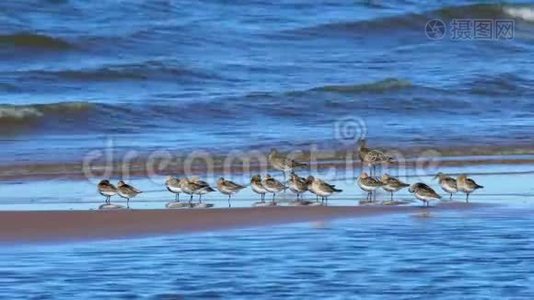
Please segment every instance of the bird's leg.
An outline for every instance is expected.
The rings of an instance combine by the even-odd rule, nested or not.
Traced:
[[[467,193],[466,196],[466,203],[469,203],[469,194],[471,193]]]
[[[450,199],[448,200],[452,200],[452,193],[450,193]]]
[[[325,197],[326,201],[326,206],[328,206],[328,197]]]
[[[390,200],[393,201],[393,193],[392,191],[390,192],[391,194]]]
[[[277,194],[273,193],[272,202],[273,204],[275,201],[275,195]]]
[[[262,193],[261,196],[261,201],[262,203],[265,202],[265,193]]]
[[[179,201],[178,200],[178,195],[180,194],[175,194],[175,202]]]
[[[127,208],[129,208],[129,198],[127,198]]]
[[[228,197],[228,207],[231,207],[231,203],[230,198],[231,200],[231,194],[229,194]]]
[[[189,204],[190,203],[191,205],[193,198],[193,194],[190,194]]]
[[[202,194],[199,194],[199,203],[202,203],[201,197],[202,199]]]
[[[319,200],[319,196],[317,194],[316,196],[316,202],[320,201]]]

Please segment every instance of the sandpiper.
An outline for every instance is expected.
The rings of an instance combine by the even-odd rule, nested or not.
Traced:
[[[267,191],[268,192],[273,194],[272,201],[272,203],[275,203],[275,198],[276,194],[284,190],[285,190],[286,186],[281,182],[267,174],[263,180],[262,179],[262,184]]]
[[[409,191],[410,193],[414,193],[416,198],[422,201],[427,206],[429,206],[429,201],[437,200],[441,199],[441,196],[436,193],[432,188],[427,185],[423,183],[419,182],[414,184],[410,186]]]
[[[127,208],[129,208],[129,200],[134,197],[143,192],[134,187],[125,183],[123,180],[120,180],[117,185],[117,192],[120,197],[127,199]]]
[[[268,191],[263,187],[262,180],[260,175],[254,175],[251,179],[250,183],[251,183],[252,190],[256,193],[260,195],[261,202],[264,202],[265,198],[265,195]]]
[[[372,201],[372,192],[379,188],[383,186],[382,182],[368,175],[368,174],[364,172],[363,171],[358,178],[357,183],[360,188],[366,192],[367,192],[367,196],[366,200],[368,201]]]
[[[115,195],[117,192],[117,188],[107,180],[102,180],[97,184],[98,191],[101,195],[106,197],[106,200],[105,200],[107,204],[110,204],[110,197]]]
[[[448,200],[452,200],[452,195],[458,191],[457,180],[452,177],[448,176],[445,174],[441,172],[439,172],[434,178],[434,179],[439,178],[439,183],[442,189],[446,192],[450,194],[450,199]]]
[[[273,148],[270,152],[268,156],[268,160],[271,165],[274,169],[279,170],[283,172],[284,180],[285,183],[286,181],[286,173],[288,173],[292,172],[295,168],[302,167],[306,166],[307,164],[299,162],[296,161],[287,157],[282,156],[277,150]]]
[[[307,186],[307,190],[316,195],[316,202],[320,201],[319,200],[319,196],[317,192],[315,190],[313,185],[313,181],[315,180],[314,176],[310,176],[312,175],[308,176],[306,180]]]
[[[217,189],[222,193],[226,195],[228,195],[228,206],[231,207],[231,202],[230,202],[232,194],[234,194],[238,192],[242,189],[246,187],[245,186],[235,183],[229,180],[225,180],[222,176],[217,181]]]
[[[189,180],[195,184],[193,185],[192,186],[192,194],[200,195],[199,196],[199,203],[202,203],[202,195],[215,191],[206,181],[201,180],[197,177],[191,177]]]
[[[321,202],[325,201],[326,199],[326,204],[328,204],[328,197],[334,193],[338,193],[343,191],[340,189],[336,189],[334,185],[328,183],[320,179],[316,178],[312,176],[309,176],[307,180],[307,181],[311,181],[311,186],[313,190],[314,190],[316,195],[321,197]]]
[[[463,192],[466,193],[466,201],[468,204],[469,200],[469,194],[476,190],[484,187],[480,185],[479,185],[473,180],[469,178],[464,174],[463,174],[457,177],[457,184],[458,190]]]
[[[391,176],[386,173],[382,176],[380,180],[383,185],[382,188],[388,192],[390,192],[391,197],[389,201],[393,201],[393,193],[398,191],[401,189],[409,186],[409,184],[403,182],[396,178]]]
[[[293,171],[290,176],[289,185],[289,189],[293,192],[297,194],[297,201],[301,199],[302,199],[302,193],[306,192],[308,189],[307,179],[300,177],[296,174]]]
[[[181,192],[182,194],[182,189],[180,185],[180,183],[181,179],[170,176],[168,176],[165,182],[166,187],[168,191],[175,194],[175,202],[179,202],[179,196]]]
[[[194,195],[196,190],[200,188],[200,186],[188,178],[184,178],[180,180],[180,187],[183,193],[190,195],[189,203],[191,203],[193,199],[193,195]]]
[[[363,167],[364,163],[369,167],[371,176],[375,175],[376,171],[376,166],[380,164],[385,164],[393,162],[393,158],[387,155],[383,152],[379,150],[375,149],[368,148],[365,139],[358,139],[357,145],[359,157]]]

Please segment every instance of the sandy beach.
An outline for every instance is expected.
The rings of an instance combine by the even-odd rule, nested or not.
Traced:
[[[482,204],[468,204],[457,202],[443,203],[429,209],[425,209],[417,206],[347,206],[325,207],[268,207],[223,209],[149,210],[84,211],[0,211],[0,243],[17,242],[70,241],[94,239],[123,238],[217,230],[225,229],[309,221],[319,221],[337,218],[356,218],[384,214],[433,212],[447,210],[460,210],[471,209],[482,206]]]

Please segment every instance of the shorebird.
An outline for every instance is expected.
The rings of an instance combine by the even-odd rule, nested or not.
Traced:
[[[437,200],[441,199],[441,196],[436,193],[432,188],[425,184],[420,182],[414,184],[410,186],[409,191],[410,193],[414,193],[416,198],[422,201],[427,206],[429,206],[429,201]]]
[[[306,181],[311,182],[311,188],[315,193],[316,195],[321,197],[321,202],[325,201],[326,200],[327,205],[328,203],[328,197],[334,193],[338,193],[343,191],[340,189],[336,189],[334,185],[328,183],[320,179],[316,178],[310,175]]]
[[[273,194],[272,201],[272,203],[275,203],[275,198],[276,194],[284,190],[285,190],[286,186],[284,184],[267,174],[263,180],[262,179],[262,184],[263,186],[267,191],[268,192]]]
[[[376,165],[393,162],[393,158],[387,155],[383,152],[379,150],[375,149],[368,148],[365,139],[358,139],[357,145],[359,157],[363,167],[364,163],[369,167],[371,176],[375,175],[376,171]]]
[[[403,182],[396,178],[391,176],[386,173],[382,176],[380,180],[383,185],[382,188],[390,193],[391,196],[390,201],[393,201],[393,193],[398,191],[401,189],[409,186],[409,184]]]
[[[293,171],[290,176],[289,185],[289,189],[293,192],[297,194],[297,200],[302,199],[302,193],[306,192],[308,189],[307,179],[300,177],[296,174]]]
[[[279,152],[275,149],[271,149],[271,150],[268,156],[268,160],[271,165],[274,169],[279,170],[283,172],[284,180],[284,184],[286,181],[286,173],[288,173],[292,172],[295,168],[302,167],[306,166],[307,164],[296,161],[287,157],[281,156]]]
[[[110,197],[116,195],[117,191],[117,188],[107,180],[102,180],[97,184],[98,191],[101,195],[106,197],[106,200],[105,200],[107,204],[110,204]]]
[[[134,187],[125,183],[123,180],[120,180],[117,185],[117,192],[120,197],[127,199],[127,208],[129,208],[129,200],[134,197],[143,192]]]
[[[204,191],[208,193],[211,188],[208,183],[199,179],[195,177],[191,177],[193,178],[182,178],[180,181],[180,187],[182,190],[182,192],[189,195],[189,202],[190,204],[193,200],[193,195],[199,195],[199,201],[202,194],[201,191]]]
[[[469,178],[464,174],[463,174],[457,177],[457,184],[458,190],[463,192],[466,193],[466,201],[468,204],[469,200],[469,194],[476,190],[484,187],[480,185],[479,185],[473,180]]]
[[[246,187],[245,186],[235,183],[229,180],[225,180],[222,176],[217,181],[217,189],[222,193],[226,195],[228,195],[228,206],[231,207],[231,202],[230,202],[232,194],[234,194],[238,192],[242,189]]]
[[[316,202],[320,201],[319,200],[319,196],[317,192],[315,190],[313,185],[313,181],[315,180],[314,176],[311,176],[311,175],[307,177],[306,182],[308,191],[316,195]]]
[[[441,172],[439,172],[434,178],[434,179],[439,178],[439,183],[441,187],[445,192],[450,194],[450,199],[448,200],[452,200],[452,195],[458,191],[457,180],[452,177],[448,176],[445,174]]]
[[[357,183],[360,188],[366,192],[367,192],[367,196],[366,200],[371,201],[372,201],[372,192],[379,188],[383,186],[382,182],[368,175],[368,174],[364,172],[363,171],[358,178]]]
[[[166,187],[168,191],[175,194],[175,201],[178,202],[179,202],[179,194],[183,192],[181,187],[180,184],[181,179],[170,176],[168,176],[165,182]]]
[[[251,183],[252,190],[256,193],[260,195],[261,202],[264,202],[265,198],[265,195],[268,191],[263,187],[262,180],[260,175],[254,175],[251,179],[250,183]]]
[[[197,177],[191,177],[189,180],[193,183],[192,188],[192,194],[193,194],[199,195],[199,203],[202,203],[202,195],[215,191],[206,181],[201,180]]]

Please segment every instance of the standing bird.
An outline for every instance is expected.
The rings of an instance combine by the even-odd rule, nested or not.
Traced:
[[[319,200],[319,196],[315,189],[314,190],[313,181],[315,180],[314,176],[310,176],[312,175],[308,176],[306,180],[307,186],[308,191],[316,195],[316,202],[320,201]]]
[[[251,179],[250,183],[251,183],[252,190],[256,193],[260,195],[261,202],[263,203],[265,199],[265,194],[268,192],[264,187],[262,183],[262,180],[260,175],[254,175]]]
[[[463,192],[466,193],[466,201],[468,204],[469,200],[469,194],[476,190],[484,187],[480,185],[479,185],[473,180],[469,178],[464,174],[463,174],[457,177],[457,184],[458,190]]]
[[[425,184],[420,182],[412,185],[409,189],[409,193],[414,193],[416,198],[422,201],[428,208],[429,204],[429,201],[437,200],[441,199],[441,196],[436,193],[432,188]]]
[[[311,186],[313,190],[314,190],[316,195],[321,197],[321,202],[324,202],[326,199],[326,204],[328,204],[328,197],[334,193],[338,193],[343,191],[340,189],[336,189],[334,185],[328,183],[320,179],[316,178],[312,176],[309,176],[307,180],[311,182]]]
[[[102,180],[97,184],[98,191],[101,195],[106,197],[105,203],[110,204],[110,197],[116,195],[117,191],[117,188],[107,180]]]
[[[143,192],[134,187],[125,183],[124,181],[120,180],[117,185],[117,192],[120,197],[127,199],[127,208],[129,208],[129,202],[130,198],[133,198],[139,194]]]
[[[170,176],[168,176],[165,182],[166,187],[168,191],[175,194],[175,202],[179,202],[179,194],[183,192],[180,183],[181,179]]]
[[[229,180],[225,180],[222,176],[217,181],[217,189],[222,193],[226,195],[228,195],[228,206],[231,207],[231,202],[230,202],[232,194],[234,194],[238,192],[242,189],[246,187],[245,186],[235,183]]]
[[[383,185],[382,188],[388,192],[390,192],[391,196],[390,201],[393,201],[393,193],[398,191],[401,189],[409,186],[409,184],[403,182],[396,178],[391,176],[386,173],[382,176],[380,180]]]
[[[180,189],[181,189],[183,193],[190,195],[189,203],[191,203],[193,199],[194,192],[198,189],[200,188],[200,186],[188,178],[184,178],[180,180]]]
[[[393,158],[387,155],[383,152],[379,150],[375,149],[368,148],[365,139],[358,139],[357,146],[359,157],[363,167],[364,164],[369,167],[371,176],[376,175],[376,165],[382,164],[386,164],[392,162],[393,162]]]
[[[273,194],[272,201],[273,205],[275,202],[275,198],[276,194],[286,189],[286,187],[284,184],[267,174],[263,180],[262,179],[262,184],[267,191],[268,192]]]
[[[439,172],[434,178],[434,179],[439,178],[439,183],[441,187],[445,192],[450,194],[450,199],[448,200],[452,200],[452,195],[458,191],[457,180],[452,177],[448,176],[445,174],[441,172]]]
[[[284,180],[285,183],[286,181],[286,173],[292,172],[295,168],[302,167],[306,166],[307,164],[295,161],[295,160],[280,155],[280,153],[275,149],[271,149],[271,151],[268,156],[268,160],[271,165],[274,169],[279,170],[283,172]]]
[[[308,185],[306,179],[298,176],[298,175],[293,172],[292,172],[290,176],[289,185],[289,189],[293,192],[297,194],[297,201],[302,199],[302,193],[306,192],[308,189]]]
[[[197,177],[191,177],[189,181],[193,182],[192,188],[192,194],[200,195],[199,196],[199,203],[202,203],[202,195],[215,191],[206,181],[201,180]]]
[[[367,192],[367,195],[366,200],[368,201],[372,201],[372,192],[379,188],[383,186],[382,182],[368,175],[367,173],[363,172],[358,178],[357,183],[360,188],[366,192]]]

